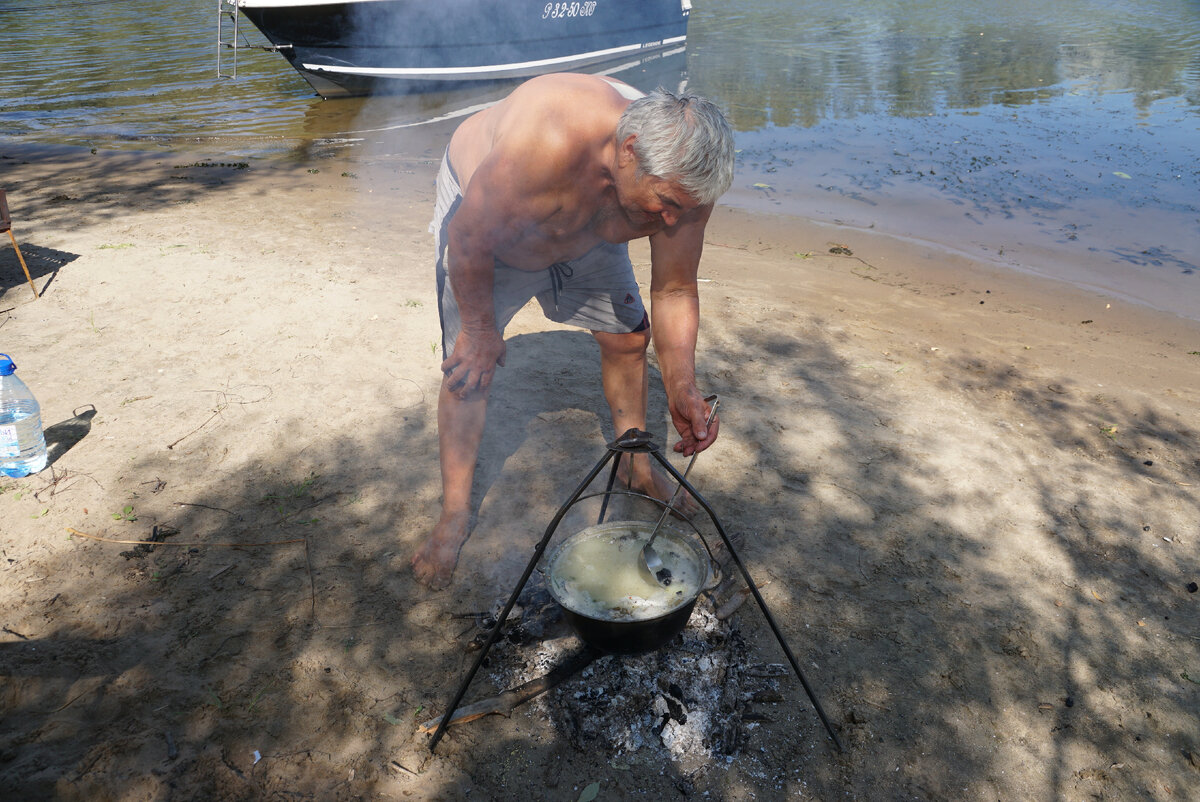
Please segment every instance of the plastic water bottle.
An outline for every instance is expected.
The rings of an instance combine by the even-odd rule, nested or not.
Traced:
[[[16,366],[7,354],[0,354],[0,474],[12,477],[22,477],[41,471],[47,465],[47,451],[38,402],[23,381],[15,375]]]

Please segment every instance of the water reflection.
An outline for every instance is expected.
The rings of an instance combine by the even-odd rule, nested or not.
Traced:
[[[1199,104],[1200,9],[1185,0],[1146,3],[1124,2],[989,3],[885,0],[798,4],[787,0],[715,0],[698,6],[689,29],[690,69],[694,85],[727,105],[739,131],[767,127],[812,127],[824,119],[846,119],[861,115],[921,116],[950,109],[975,109],[991,105],[1020,106],[1050,100],[1069,92],[1128,92],[1135,108],[1145,111],[1157,100],[1183,97],[1194,111]]]
[[[1052,101],[1070,92],[1127,94],[1133,107],[1146,115],[1163,99],[1183,99],[1192,114],[1200,107],[1200,7],[1189,0],[1061,0],[1051,3],[1016,0],[1003,4],[971,0],[852,0],[797,3],[793,0],[708,0],[696,3],[691,16],[686,70],[693,87],[724,104],[740,131],[774,127],[812,127],[822,120],[881,114],[906,117],[995,106],[1023,106]],[[61,0],[20,0],[0,7],[0,20],[6,31],[5,69],[0,75],[0,135],[230,135],[289,136],[298,122],[310,135],[329,136],[339,131],[310,129],[309,119],[319,101],[281,55],[249,51],[242,54],[236,82],[215,77],[215,22],[211,0],[151,0],[145,3],[65,3]],[[248,23],[241,28],[249,43],[265,42]]]
[[[711,0],[695,9],[689,34],[690,85],[726,108],[739,133],[738,181],[724,202],[928,241],[979,257],[1097,288],[1190,317],[1200,317],[1195,286],[1200,237],[1200,177],[1194,167],[1200,157],[1200,6],[1188,0],[1069,0],[996,4],[972,0],[828,0],[815,2]]]

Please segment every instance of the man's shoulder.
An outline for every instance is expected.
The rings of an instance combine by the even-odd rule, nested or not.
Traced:
[[[532,78],[513,91],[506,102],[519,108],[530,107],[567,110],[576,118],[591,112],[604,112],[618,116],[631,99],[641,94],[627,85],[601,76],[573,73],[553,73]]]
[[[555,73],[548,73],[530,78],[519,86],[518,90],[533,88],[550,87],[558,89],[577,87],[584,88],[602,89],[607,86],[612,86],[612,82],[605,76],[583,73],[559,72]]]
[[[540,161],[555,164],[564,169],[579,167],[578,162],[592,159],[614,135],[621,112],[628,101],[622,101],[608,84],[598,77],[570,74],[547,75],[525,83],[508,98],[495,117],[491,140],[496,155],[534,152]]]

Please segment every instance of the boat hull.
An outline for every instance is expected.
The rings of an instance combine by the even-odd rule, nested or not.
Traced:
[[[538,0],[366,0],[336,3],[272,0],[238,0],[241,11],[323,97],[393,92],[418,92],[444,89],[448,86],[523,78],[550,72],[575,71],[616,60],[681,46],[685,43],[690,4],[687,0],[588,0],[565,2]]]

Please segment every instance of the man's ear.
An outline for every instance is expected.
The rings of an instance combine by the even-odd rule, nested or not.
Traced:
[[[634,142],[637,138],[637,134],[630,134],[619,144],[618,151],[618,166],[624,168],[631,164],[636,165],[638,160],[633,147]]]

